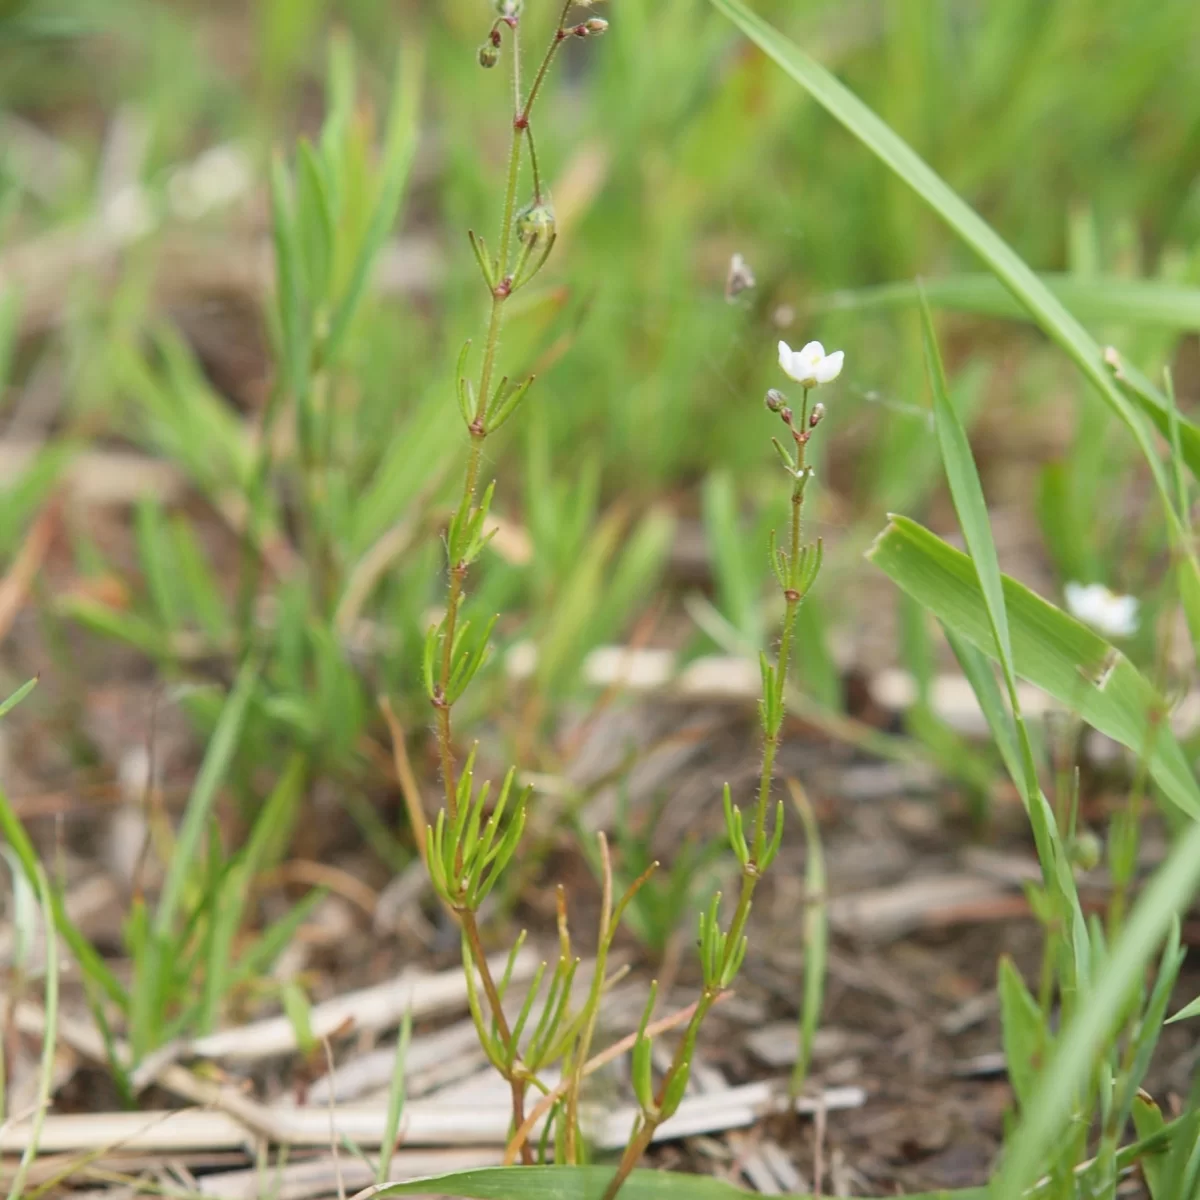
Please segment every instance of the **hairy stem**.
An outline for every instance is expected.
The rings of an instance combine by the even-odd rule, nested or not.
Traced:
[[[483,445],[487,433],[484,420],[494,376],[505,302],[510,293],[509,268],[514,234],[523,132],[514,119],[502,211],[496,288],[492,291],[475,408],[470,428],[471,441],[455,525],[475,508]],[[453,666],[453,648],[466,589],[468,563],[454,560],[450,564],[442,642],[439,679],[435,700],[437,738],[447,813],[453,822],[458,812],[458,775],[454,755],[451,704],[447,699]],[[456,910],[465,943],[484,989],[499,1039],[510,1062],[516,1063],[517,1055],[495,979],[488,964],[474,911],[465,907]],[[523,1125],[527,1082],[522,1072],[514,1067],[505,1074],[511,1087],[514,1129]],[[512,72],[514,113],[521,113],[519,26],[512,25]],[[462,870],[462,846],[456,847],[456,866]],[[526,1147],[522,1157],[531,1162],[533,1153]]]

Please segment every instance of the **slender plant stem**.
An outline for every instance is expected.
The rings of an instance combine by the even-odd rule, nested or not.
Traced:
[[[521,93],[519,24],[513,23],[512,28],[512,60],[513,118],[501,221],[498,257],[495,266],[496,286],[492,289],[475,405],[469,429],[471,441],[465,469],[461,499],[452,524],[460,529],[475,508],[484,441],[487,435],[485,420],[492,389],[505,304],[512,291],[511,259],[516,221],[516,200],[520,174],[522,146],[527,134],[530,103],[522,104]],[[466,588],[468,565],[463,559],[450,562],[445,618],[443,626],[439,681],[435,696],[437,738],[447,814],[452,822],[458,814],[458,775],[454,755],[451,704],[448,698],[453,667],[454,643]],[[455,908],[468,954],[480,977],[498,1037],[510,1066],[504,1074],[511,1088],[513,1129],[520,1129],[524,1123],[528,1077],[519,1063],[512,1032],[503,1010],[500,993],[487,960],[474,910],[464,905]],[[522,1160],[532,1163],[532,1147],[522,1146]],[[462,871],[462,844],[455,848],[456,867]]]
[[[567,15],[574,0],[565,0],[552,40],[536,73],[523,109],[518,101],[519,124],[527,124],[530,114],[559,46],[566,37],[565,23]]]
[[[792,586],[785,590],[786,608],[775,676],[779,721],[773,728],[764,726],[762,764],[756,801],[751,854],[743,869],[738,901],[726,940],[717,978],[722,978],[738,952],[749,916],[756,887],[761,877],[760,865],[766,850],[770,796],[783,712],[782,699],[787,680],[794,639],[796,618],[803,595]],[[669,1086],[678,1073],[686,1068],[701,1025],[720,994],[720,988],[711,980],[703,988],[689,1023],[660,1086],[652,1112],[640,1114],[633,1134],[603,1195],[603,1200],[614,1200],[630,1174],[647,1150],[659,1125],[665,1118],[662,1107]],[[793,570],[801,555],[802,517],[805,486],[805,442],[798,443],[798,469],[791,496],[790,545]]]
[[[567,1091],[565,1108],[567,1161],[573,1164],[576,1160],[576,1132],[578,1117],[578,1104],[584,1069],[595,1033],[607,967],[607,954],[611,941],[612,903],[612,867],[606,838],[602,832],[599,839],[602,868],[602,896],[599,934],[597,941],[597,959],[593,970],[592,985],[586,1006],[587,1020],[574,1053],[572,1066],[569,1073],[570,1085]]]
[[[532,126],[527,124],[525,130],[529,153],[535,204],[541,204],[543,197],[543,192],[539,165],[533,133]]]

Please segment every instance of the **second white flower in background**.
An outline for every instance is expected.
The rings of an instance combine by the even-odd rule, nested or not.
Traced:
[[[794,351],[783,340],[778,343],[780,366],[792,379],[808,388],[831,382],[841,373],[845,352],[839,351],[826,355],[821,342],[813,341]]]
[[[1106,636],[1113,637],[1131,637],[1138,629],[1138,600],[1132,596],[1116,594],[1102,584],[1094,583],[1085,585],[1069,581],[1064,589],[1067,606],[1072,615]]]

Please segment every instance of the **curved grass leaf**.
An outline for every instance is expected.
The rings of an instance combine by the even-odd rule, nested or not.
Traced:
[[[945,375],[927,302],[922,297],[921,310],[924,348],[933,395],[936,433],[954,504],[971,558],[966,561],[973,567],[994,641],[992,645],[979,648],[998,657],[1007,689],[1019,753],[1020,773],[1013,775],[1028,813],[1043,875],[1059,907],[1059,918],[1073,930],[1070,939],[1077,975],[1086,970],[1087,931],[1073,876],[1062,846],[1056,823],[1040,786],[1038,768],[1029,733],[1020,708],[1015,665],[1004,588],[984,494],[964,426],[949,399]]]
[[[1164,436],[1169,436],[1170,417],[1167,405],[1152,394],[1135,393],[1136,408],[1115,381],[1100,346],[1037,275],[987,223],[946,184],[894,131],[844,85],[779,31],[751,11],[741,0],[710,0],[723,13],[815,99],[917,193],[967,243],[1049,337],[1075,362],[1135,438],[1150,468],[1175,533],[1181,538],[1183,533],[1168,497],[1165,475],[1149,429],[1141,414],[1148,415]],[[1180,423],[1180,442],[1190,470],[1200,476],[1200,429],[1190,423]]]
[[[1182,331],[1200,331],[1200,288],[1157,280],[1085,277],[1062,273],[1037,273],[1042,284],[1064,305],[1083,321],[1132,324]],[[922,288],[931,306],[970,314],[1025,321],[1032,315],[995,277],[982,273],[968,273],[915,283],[897,282],[835,292],[815,302],[816,311],[866,311],[918,305]]]
[[[1016,674],[1044,690],[1100,731],[1120,742],[1145,761],[1161,790],[1189,816],[1200,820],[1200,788],[1188,761],[1166,724],[1167,704],[1124,655],[1097,634],[1008,576],[1002,580]],[[895,515],[866,555],[903,589],[930,610],[951,631],[995,659],[996,643],[973,560],[915,522]]]

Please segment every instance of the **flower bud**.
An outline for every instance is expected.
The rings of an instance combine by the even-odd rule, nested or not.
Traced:
[[[520,211],[516,219],[516,229],[519,240],[534,249],[544,246],[554,236],[556,229],[556,221],[553,207],[546,201],[534,201]]]
[[[490,69],[496,66],[499,58],[499,51],[496,46],[489,41],[481,45],[478,52],[478,59],[480,66],[486,69]]]
[[[608,21],[601,18],[590,18],[583,24],[588,34],[597,35],[605,33],[608,28]]]
[[[519,17],[523,6],[523,0],[495,0],[494,7],[501,19],[509,19]]]
[[[765,399],[766,406],[770,412],[779,412],[782,408],[786,401],[786,397],[781,392],[773,388],[767,391]]]
[[[815,428],[823,418],[825,414],[825,407],[823,403],[819,402],[814,405],[809,417],[809,424],[810,428]]]

